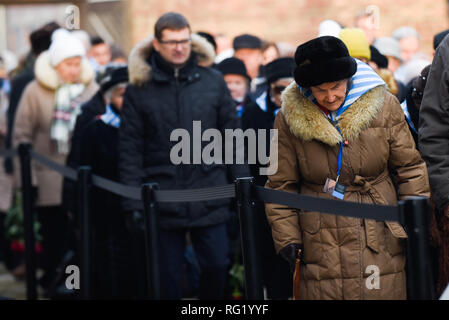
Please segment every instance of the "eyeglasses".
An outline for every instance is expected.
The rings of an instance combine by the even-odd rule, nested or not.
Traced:
[[[187,46],[185,45],[190,44],[191,40],[190,37],[189,39],[177,40],[169,40],[165,41],[159,40],[159,43],[166,45],[170,47],[176,47],[178,44],[182,46]]]

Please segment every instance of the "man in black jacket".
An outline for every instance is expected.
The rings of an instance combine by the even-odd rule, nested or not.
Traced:
[[[218,129],[224,138],[224,130],[239,128],[239,123],[232,99],[221,74],[210,68],[201,67],[197,64],[214,58],[214,49],[204,38],[191,35],[190,26],[182,15],[175,13],[166,13],[156,21],[154,39],[138,44],[130,55],[129,66],[130,84],[125,92],[119,136],[119,167],[121,182],[133,186],[139,186],[143,183],[156,182],[162,190],[193,189],[225,185],[233,181],[235,177],[249,174],[245,166],[228,165],[216,163],[208,165],[194,160],[199,154],[193,149],[187,156],[190,161],[174,164],[171,150],[178,142],[171,132],[180,128],[189,134],[189,141],[204,146],[204,142],[195,140],[194,121],[201,121],[201,135],[208,129]],[[182,299],[182,271],[186,232],[190,231],[191,237],[201,269],[200,290],[200,299],[222,299],[226,276],[227,254],[226,223],[231,216],[230,199],[187,203],[159,203],[159,232],[161,283],[161,294],[164,299]],[[123,200],[124,209],[131,214],[142,209],[142,201]]]

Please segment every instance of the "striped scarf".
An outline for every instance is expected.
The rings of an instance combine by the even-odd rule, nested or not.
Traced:
[[[111,126],[115,128],[119,128],[120,126],[121,120],[119,115],[117,115],[111,107],[112,106],[108,105],[106,107],[106,112],[102,115],[100,117],[101,120],[106,124]]]
[[[79,114],[81,101],[77,100],[85,89],[85,84],[63,84],[56,90],[55,97],[55,106],[52,125],[51,123],[51,130],[50,134],[51,140],[55,142],[57,151],[60,154],[68,154],[69,150],[70,135],[74,127],[77,115]]]
[[[405,99],[402,104],[401,102],[401,107],[405,116],[405,118],[410,127],[411,131],[417,134],[418,134],[418,132],[413,123],[411,119],[411,117],[409,113],[408,108],[407,102]]]
[[[380,76],[368,65],[357,59],[355,59],[357,63],[357,70],[350,80],[350,87],[348,91],[345,99],[343,103],[339,108],[339,109],[329,114],[329,118],[333,119],[337,119],[353,104],[361,97],[366,93],[372,89],[379,86],[386,84]],[[303,88],[298,85],[298,89],[302,92],[304,96],[317,105],[317,101],[313,95],[310,88]]]

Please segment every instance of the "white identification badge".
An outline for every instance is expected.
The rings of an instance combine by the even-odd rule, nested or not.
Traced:
[[[337,183],[335,186],[335,188],[332,194],[335,197],[341,200],[345,199],[344,198],[344,195],[346,190],[346,186],[345,186],[341,184]]]
[[[324,186],[323,191],[327,193],[332,195],[334,191],[336,185],[336,181],[328,178]]]
[[[338,199],[343,200],[346,189],[346,186],[340,184],[335,180],[328,178],[324,186],[323,191],[329,194]]]

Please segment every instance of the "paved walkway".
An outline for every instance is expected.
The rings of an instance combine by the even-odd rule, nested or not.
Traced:
[[[17,280],[6,268],[1,262],[0,265],[0,299],[5,299],[26,300],[26,284],[24,280]],[[38,287],[38,296],[42,298],[42,293]]]

